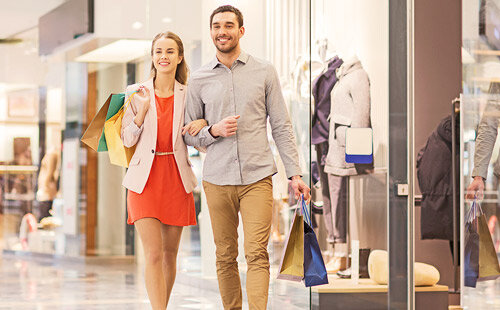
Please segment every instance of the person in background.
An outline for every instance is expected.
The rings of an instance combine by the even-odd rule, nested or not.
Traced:
[[[488,91],[490,96],[477,130],[477,136],[475,145],[474,160],[474,168],[472,172],[473,180],[467,189],[466,198],[470,200],[477,198],[482,199],[488,172],[488,168],[498,134],[498,130],[500,115],[500,83],[496,82],[492,82]]]

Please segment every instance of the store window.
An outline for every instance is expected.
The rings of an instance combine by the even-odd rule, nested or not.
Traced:
[[[462,51],[463,55],[463,93],[460,99],[461,127],[461,153],[462,196],[469,194],[468,199],[462,199],[461,225],[462,229],[462,258],[464,263],[462,267],[462,285],[463,289],[462,304],[465,309],[491,309],[500,305],[496,299],[491,297],[498,295],[498,278],[500,274],[497,257],[500,252],[500,230],[498,222],[499,212],[498,203],[499,199],[498,176],[498,141],[497,137],[498,123],[500,72],[498,30],[500,26],[500,1],[464,0],[463,5]],[[479,249],[475,251],[473,239],[475,233],[479,238]],[[474,274],[474,262],[479,262],[479,271]],[[484,184],[484,191],[480,190],[476,192],[478,183]],[[484,273],[485,268],[489,268],[489,277]],[[477,212],[472,212],[475,208]]]
[[[406,119],[407,111],[391,110],[390,59],[390,2],[301,0],[287,1],[243,1],[228,1],[243,11],[246,32],[242,40],[242,48],[251,55],[269,62],[276,68],[296,139],[303,179],[312,188],[311,225],[315,231],[330,284],[309,289],[303,283],[277,279],[286,241],[297,206],[276,147],[270,134],[269,139],[278,171],[273,177],[273,219],[268,249],[271,265],[269,304],[272,309],[293,309],[320,308],[330,304],[343,304],[359,310],[358,300],[384,309],[397,297],[388,298],[392,279],[408,284],[408,273],[391,271],[389,264],[391,257],[407,257],[410,266],[413,262],[407,248],[389,247],[390,206],[394,182],[411,183],[406,180],[395,180],[390,170],[390,138],[407,131],[406,123],[391,124],[391,115]],[[66,10],[76,6],[83,33],[73,34],[67,42],[60,44],[47,39],[47,29],[57,16],[59,6],[45,16],[37,31],[27,32],[29,45],[9,47],[9,54],[22,54],[8,70],[17,70],[33,80],[23,85],[15,81],[0,89],[0,124],[2,144],[12,146],[1,150],[0,183],[2,197],[0,207],[4,249],[8,251],[28,251],[71,256],[127,256],[132,260],[135,256],[139,265],[145,264],[140,243],[132,225],[127,225],[127,192],[121,185],[126,169],[110,163],[108,153],[96,153],[79,141],[92,119],[112,93],[122,93],[128,85],[149,79],[151,41],[155,34],[168,30],[178,33],[184,43],[186,60],[192,72],[212,60],[216,54],[209,33],[209,15],[215,8],[228,2],[215,0],[159,1],[93,1],[73,0],[64,3]],[[181,272],[216,289],[215,250],[206,199],[201,184],[204,154],[190,147],[190,159],[200,184],[194,192],[198,225],[184,229],[178,261]],[[243,245],[243,229],[239,226],[239,270],[244,284],[247,271]],[[30,76],[30,68],[16,66],[26,59],[36,62],[37,74]],[[398,169],[406,172],[408,155],[401,153]],[[396,219],[396,230],[406,232],[407,222]],[[407,136],[402,134],[399,149],[406,150]],[[408,198],[403,193],[397,202],[404,204]],[[397,12],[405,22],[407,11]],[[400,299],[408,303],[403,291]]]

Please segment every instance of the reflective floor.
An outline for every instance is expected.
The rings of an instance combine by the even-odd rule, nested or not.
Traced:
[[[150,309],[144,285],[142,267],[138,267],[135,263],[113,263],[56,262],[51,259],[18,257],[6,254],[0,255],[0,309],[44,310],[49,309],[80,310],[107,309]],[[203,279],[181,271],[179,272],[168,309],[223,309],[218,293],[216,279]],[[295,310],[308,308],[307,301],[303,299],[302,304],[293,300],[294,295],[288,286],[281,297],[271,290],[268,309],[287,309]],[[248,308],[245,300],[243,310]],[[280,283],[275,288],[279,289]]]
[[[142,271],[134,264],[96,264],[74,263],[57,263],[36,259],[22,259],[3,255],[0,260],[0,309],[83,309],[150,309],[143,281]],[[193,289],[190,285],[182,284],[186,281],[181,274],[173,290],[170,309],[222,309],[217,292],[210,290]]]
[[[478,282],[476,288],[464,287],[464,309],[471,310],[500,310],[500,278],[494,281]]]

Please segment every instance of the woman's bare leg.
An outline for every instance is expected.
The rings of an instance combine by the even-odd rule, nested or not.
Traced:
[[[146,288],[151,305],[153,310],[165,310],[167,297],[166,296],[167,289],[166,288],[165,279],[163,275],[162,252],[162,224],[159,220],[152,218],[143,218],[134,223],[142,242],[145,256],[145,276]]]
[[[166,225],[162,225],[162,239],[163,261],[163,269],[164,277],[166,285],[166,304],[168,305],[169,298],[175,281],[177,266],[176,267],[177,256],[179,245],[183,227],[177,226]]]

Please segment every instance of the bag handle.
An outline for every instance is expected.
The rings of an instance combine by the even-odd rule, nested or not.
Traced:
[[[124,105],[124,109],[123,113],[125,113],[126,109],[127,109],[131,102],[131,100],[133,97],[139,90],[132,92],[132,94],[128,97],[127,101]]]
[[[307,207],[307,205],[304,199],[303,195],[301,195],[299,199],[299,201],[301,204],[301,212],[304,216],[304,219],[307,224],[312,227],[312,223],[311,220]]]

